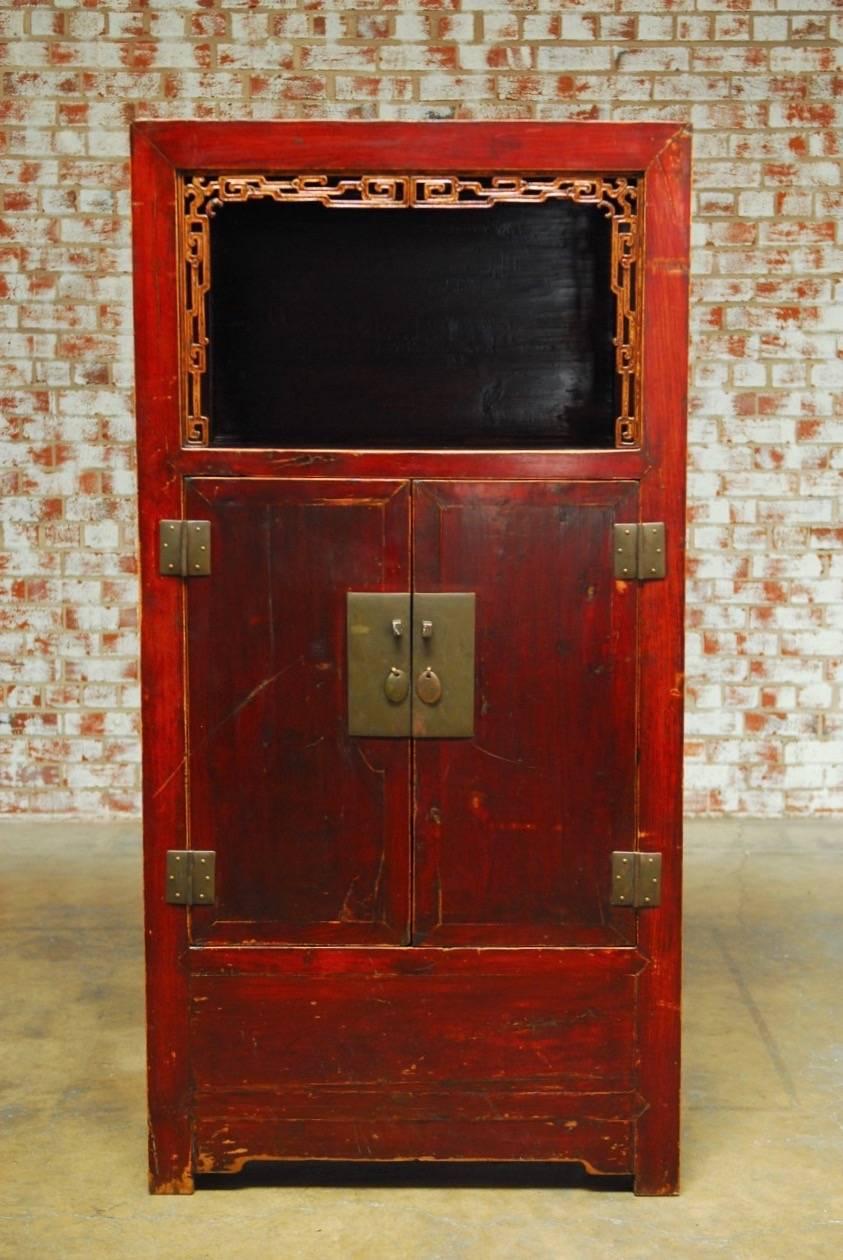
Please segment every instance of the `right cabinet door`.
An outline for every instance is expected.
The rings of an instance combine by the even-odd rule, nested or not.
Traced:
[[[636,849],[636,790],[637,584],[613,578],[612,525],[637,520],[637,482],[418,481],[414,488],[414,591],[476,594],[476,701],[474,737],[415,740],[415,826],[413,942],[439,945],[568,946],[630,945],[637,916],[610,908],[611,851]]]

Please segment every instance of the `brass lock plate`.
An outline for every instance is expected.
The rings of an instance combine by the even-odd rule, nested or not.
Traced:
[[[347,592],[348,733],[358,736],[409,736],[411,732],[411,626],[410,622],[411,598],[409,593]]]
[[[475,683],[475,593],[414,593],[413,600],[412,670],[414,682],[412,706],[412,734],[418,738],[468,737],[474,735]]]

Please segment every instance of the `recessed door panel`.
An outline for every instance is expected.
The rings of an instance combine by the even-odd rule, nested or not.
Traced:
[[[216,906],[192,911],[192,940],[223,942],[399,943],[408,939],[410,741],[406,739],[366,739],[349,735],[347,711],[346,603],[348,590],[409,592],[409,485],[398,481],[362,481],[202,478],[187,481],[186,515],[211,521],[213,574],[186,583],[191,847],[216,851]]]
[[[575,945],[624,943],[635,929],[630,915],[610,907],[611,851],[635,848],[635,645],[637,584],[615,581],[612,560],[613,524],[636,519],[637,487],[632,483],[511,482],[415,482],[414,569],[418,591],[474,591],[476,604],[475,734],[469,738],[418,740],[415,750],[415,875],[414,939],[444,944]]]

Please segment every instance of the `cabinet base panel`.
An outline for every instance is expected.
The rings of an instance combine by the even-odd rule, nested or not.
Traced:
[[[368,1091],[296,1091],[271,1098],[256,1096],[230,1096],[226,1104],[207,1098],[198,1109],[194,1135],[197,1173],[236,1172],[253,1160],[422,1161],[427,1160],[580,1162],[591,1172],[603,1174],[632,1174],[635,1118],[641,1103],[635,1094],[570,1095],[546,1090],[508,1091],[493,1087],[451,1094],[441,1091],[397,1091],[382,1094]]]

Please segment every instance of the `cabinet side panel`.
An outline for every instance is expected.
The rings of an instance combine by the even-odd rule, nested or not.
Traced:
[[[174,174],[166,159],[137,131],[133,133],[132,171],[140,550],[141,566],[141,658],[143,745],[144,864],[147,971],[148,1065],[150,1144],[150,1189],[166,1194],[192,1190],[187,999],[184,975],[178,961],[187,947],[184,910],[164,904],[165,850],[184,846],[185,831],[184,688],[181,653],[182,583],[157,576],[157,521],[181,516],[180,480],[167,465],[168,445],[178,440],[177,331]]]
[[[638,848],[655,848],[663,853],[662,898],[660,910],[640,915],[640,947],[651,961],[640,980],[639,1031],[641,1090],[649,1106],[637,1127],[636,1192],[642,1194],[675,1194],[678,1183],[681,945],[682,763],[685,482],[688,336],[687,321],[689,241],[690,137],[679,132],[647,171],[644,366],[644,408],[652,470],[642,481],[642,520],[665,520],[667,532],[667,580],[641,584],[640,827]]]

